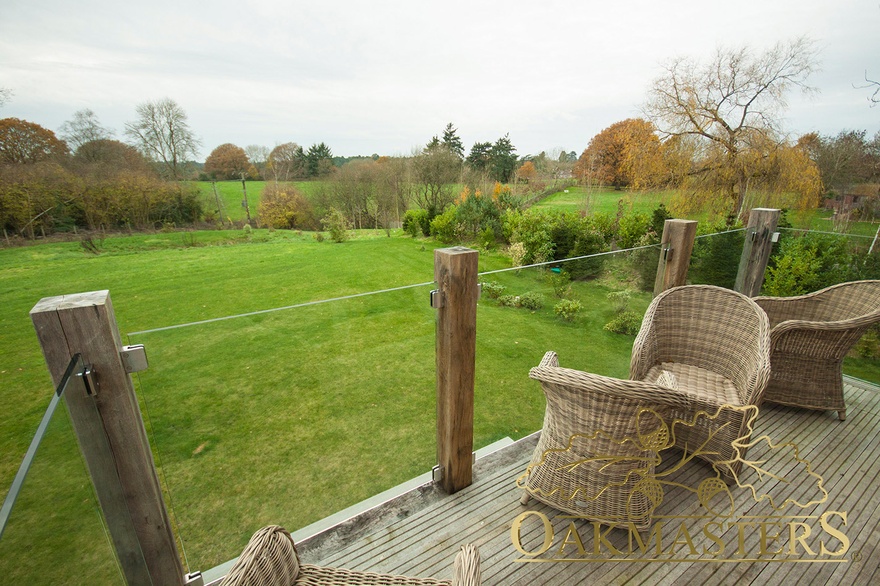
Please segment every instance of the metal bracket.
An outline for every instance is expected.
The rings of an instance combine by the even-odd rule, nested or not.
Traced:
[[[669,243],[665,243],[661,249],[663,257],[663,263],[667,263],[671,261],[673,252],[673,247]]]
[[[91,365],[84,365],[83,370],[76,375],[82,378],[87,395],[92,396],[97,394],[97,385]]]
[[[441,465],[437,464],[432,469],[432,478],[433,482],[438,483],[443,481],[444,475],[444,470]],[[472,452],[472,466],[476,461],[477,457],[476,452]]]
[[[142,371],[148,369],[148,363],[144,345],[142,344],[123,346],[120,352],[120,356],[125,372],[130,374]]]
[[[443,307],[444,303],[444,297],[442,293],[439,289],[435,289],[430,291],[430,306],[435,309],[439,309]]]
[[[780,233],[781,232],[773,232],[771,237],[771,241],[772,243],[776,243],[779,241]]]
[[[184,586],[204,586],[204,579],[200,571],[195,571],[185,575],[184,580]]]

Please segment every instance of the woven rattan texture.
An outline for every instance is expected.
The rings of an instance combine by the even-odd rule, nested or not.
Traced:
[[[300,567],[298,558],[291,535],[280,526],[274,525],[259,529],[252,537],[239,558],[230,570],[223,582],[223,586],[290,586],[298,576]]]
[[[391,586],[478,586],[480,582],[480,554],[475,545],[467,544],[462,546],[454,561],[452,581],[384,574],[305,564],[300,565],[297,553],[290,534],[280,526],[268,526],[259,530],[254,534],[243,552],[222,582],[222,586],[356,586],[360,585]]]
[[[657,421],[635,417],[643,407],[652,409],[668,423],[678,419],[691,420],[699,410],[720,416],[716,419],[701,418],[701,424],[675,437],[677,447],[692,448],[708,442],[701,457],[711,461],[734,460],[738,454],[730,442],[748,434],[743,410],[719,409],[722,405],[755,405],[760,402],[770,374],[768,318],[754,301],[736,292],[714,286],[698,285],[673,288],[656,297],[649,308],[633,347],[630,380],[622,380],[559,367],[555,352],[548,352],[539,366],[530,370],[530,377],[541,382],[547,402],[541,437],[532,458],[524,486],[532,496],[560,510],[615,525],[631,522],[642,528],[650,524],[651,495],[632,489],[642,475],[654,473],[648,452],[639,452],[634,442],[571,441],[574,434],[592,434],[600,430],[615,440],[649,435]],[[604,462],[592,462],[572,468],[571,463],[598,455],[620,457],[613,467]],[[549,451],[555,461],[553,466],[541,465]],[[666,370],[675,382],[674,389],[665,384],[671,377],[661,375]]]
[[[771,327],[771,379],[765,394],[766,401],[819,410],[836,410],[841,419],[845,418],[846,407],[843,394],[842,373],[842,359],[871,325],[880,322],[880,280],[866,280],[835,285],[810,294],[789,298],[758,297],[754,300],[767,312]]]

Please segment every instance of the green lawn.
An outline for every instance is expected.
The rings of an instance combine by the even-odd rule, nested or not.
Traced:
[[[5,493],[50,398],[51,384],[27,313],[41,297],[109,288],[124,341],[146,345],[151,367],[136,377],[136,385],[175,526],[192,569],[208,569],[237,555],[255,529],[272,522],[296,529],[429,470],[435,461],[434,312],[428,303],[435,242],[363,230],[347,243],[318,242],[312,234],[284,231],[242,230],[147,234],[103,240],[101,255],[88,254],[76,243],[55,243],[0,250],[0,349],[0,492]],[[527,373],[548,349],[559,352],[561,365],[622,378],[627,375],[632,338],[601,329],[615,315],[606,293],[627,287],[627,274],[619,261],[611,260],[602,279],[573,285],[573,292],[585,305],[579,321],[569,325],[553,315],[554,296],[544,271],[533,268],[485,276],[516,296],[532,291],[544,295],[544,307],[536,311],[503,307],[483,296],[478,307],[475,439],[478,448],[506,436],[519,438],[541,427],[544,397]],[[0,544],[0,575],[12,583],[40,581],[50,583],[111,583],[115,570],[64,410],[59,410],[10,527]],[[151,333],[134,332],[293,305],[301,307]],[[508,267],[509,261],[498,253],[480,254],[481,272]],[[314,301],[421,283],[418,287],[306,306]],[[855,368],[868,379],[878,371],[870,361],[857,361]],[[651,296],[636,293],[630,308],[643,313]]]
[[[428,305],[428,286],[172,330],[129,336],[131,332],[394,287],[433,281],[433,242],[364,231],[347,243],[318,242],[309,234],[255,230],[249,235],[243,231],[151,234],[103,240],[101,255],[86,254],[77,243],[61,243],[0,250],[0,286],[4,292],[0,321],[2,351],[0,410],[0,485],[7,488],[50,397],[51,384],[27,313],[41,297],[109,288],[125,341],[146,344],[151,367],[137,378],[139,396],[180,535],[192,568],[206,569],[235,556],[255,529],[271,521],[298,528],[430,469],[434,462],[434,311]],[[536,313],[480,303],[475,440],[480,447],[504,436],[520,437],[540,427],[544,398],[526,374],[547,349],[558,350],[565,365],[625,376],[632,339],[600,330],[611,314],[602,282],[577,285],[578,295],[597,298],[577,325],[562,324],[552,313],[552,292],[538,270],[494,276],[516,294],[534,290],[546,294],[547,306]],[[21,563],[15,537],[41,543],[28,559],[45,559],[61,546],[53,535],[78,535],[66,542],[72,548],[104,543],[88,484],[62,409],[40,454],[13,523],[0,546],[0,574],[23,582],[38,566]],[[110,556],[102,547],[89,554],[99,582],[114,574]],[[506,267],[509,261],[495,253],[481,256],[481,271]],[[81,575],[68,564],[48,579],[62,583],[61,575]],[[644,310],[646,296],[636,302]]]

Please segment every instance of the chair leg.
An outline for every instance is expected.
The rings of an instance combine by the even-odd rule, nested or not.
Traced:
[[[843,410],[838,410],[838,417],[840,421],[844,421],[846,418],[846,409],[841,409]]]
[[[521,505],[523,505],[523,506],[527,505],[531,497],[530,493],[526,491],[524,491],[523,495],[520,500]]]

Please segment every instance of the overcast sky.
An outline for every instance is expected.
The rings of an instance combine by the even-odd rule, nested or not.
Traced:
[[[806,34],[818,43],[822,69],[809,80],[820,92],[812,98],[792,93],[785,126],[794,136],[813,131],[831,135],[847,128],[880,132],[880,105],[870,109],[863,77],[880,80],[880,2],[876,0],[741,0],[735,3],[700,0],[459,1],[388,0],[319,2],[287,1],[202,1],[0,0],[0,86],[13,90],[12,100],[0,109],[0,116],[23,118],[55,130],[76,111],[88,107],[121,139],[125,122],[133,119],[136,104],[169,96],[187,111],[192,128],[203,143],[201,159],[220,143],[274,145],[291,140],[305,146],[324,140],[336,155],[408,154],[453,122],[467,149],[476,141],[494,141],[508,132],[520,156],[558,148],[580,153],[596,133],[615,122],[638,115],[648,87],[664,62],[679,55],[707,59],[719,46],[764,48]]]

